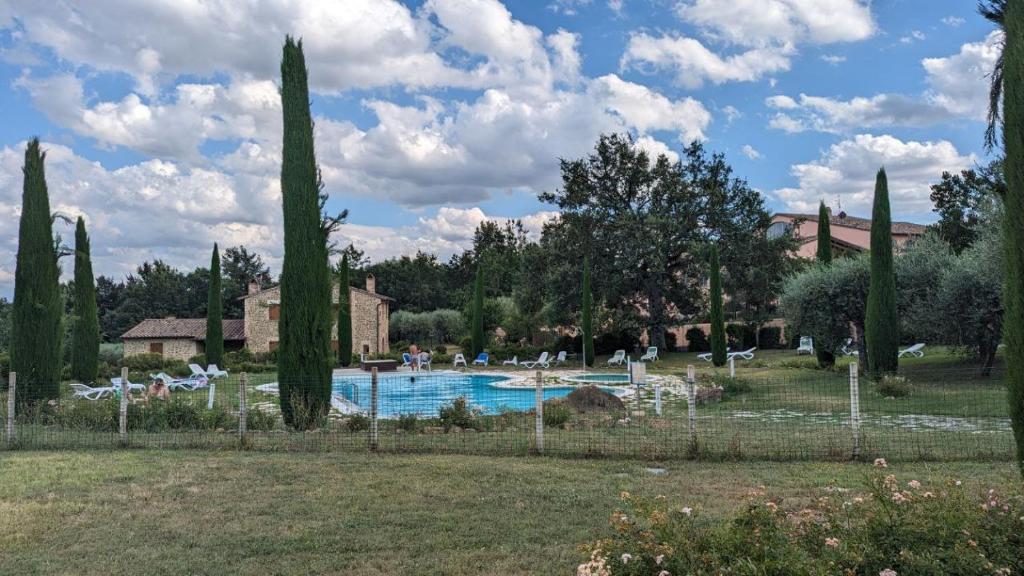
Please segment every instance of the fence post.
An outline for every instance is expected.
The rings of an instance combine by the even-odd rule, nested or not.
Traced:
[[[536,452],[539,454],[543,453],[544,447],[543,401],[543,378],[542,373],[539,369],[536,373],[535,404],[535,422]]]
[[[370,428],[369,449],[372,451],[377,451],[379,446],[378,429],[378,371],[377,367],[371,367],[371,387]]]
[[[16,372],[10,372],[8,382],[8,392],[6,430],[6,440],[8,447],[12,447],[15,440],[15,418],[16,396]]]
[[[695,457],[697,452],[696,406],[696,388],[695,367],[688,364],[687,369],[688,397],[688,415],[689,427],[688,431],[689,443],[689,451],[691,455]]]
[[[247,428],[247,374],[243,371],[240,375],[239,392],[239,435],[240,443],[244,446],[246,440]]]
[[[214,403],[215,391],[216,385],[216,381],[211,377],[209,379],[208,396],[207,409],[212,410]]]
[[[121,371],[120,392],[119,421],[119,436],[122,443],[126,443],[127,429],[127,420],[128,388],[128,368],[123,366]]]
[[[659,384],[654,384],[655,404],[655,412],[657,416],[662,416],[662,390]]]
[[[850,418],[853,442],[852,459],[858,459],[860,455],[860,419],[859,396],[859,384],[858,363],[854,361],[850,363],[849,367],[850,397]]]
[[[729,366],[730,378],[735,378],[735,357],[731,356],[728,358]]]

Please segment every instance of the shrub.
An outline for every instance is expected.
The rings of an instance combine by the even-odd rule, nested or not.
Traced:
[[[186,363],[180,360],[165,357],[160,354],[148,353],[124,357],[122,361],[122,366],[126,367],[131,371],[143,372],[154,371],[165,371],[171,373],[187,373],[188,369]]]
[[[611,527],[606,537],[584,548],[589,554],[577,570],[577,575],[735,574],[864,575],[953,574],[970,576],[1020,574],[1024,569],[1024,499],[1019,492],[1007,496],[994,489],[980,497],[971,495],[957,482],[928,488],[915,481],[901,482],[895,476],[878,473],[867,479],[862,493],[827,495],[788,513],[758,491],[750,492],[745,509],[722,522],[704,516],[700,510],[671,504],[661,497],[649,500],[622,494],[623,507],[611,515]]]
[[[608,355],[613,354],[616,350],[623,349],[629,352],[635,350],[639,345],[639,338],[625,331],[620,331],[601,334],[596,337],[594,343],[595,353],[598,355]]]
[[[362,413],[357,413],[350,416],[346,422],[347,429],[352,432],[356,432],[368,430],[370,426],[370,418]]]
[[[709,383],[714,387],[722,388],[721,399],[730,399],[750,392],[754,389],[753,381],[740,377],[732,377],[722,374],[717,374],[709,378]]]
[[[579,413],[600,412],[609,412],[620,413],[625,410],[625,406],[621,399],[615,395],[592,385],[575,388],[565,398],[565,402]]]
[[[416,413],[410,413],[408,414],[400,414],[397,421],[397,429],[408,432],[416,432],[419,427],[418,417]]]
[[[686,331],[685,335],[688,342],[687,352],[706,352],[710,351],[710,344],[706,334],[700,327],[691,327]]]
[[[191,364],[196,364],[202,367],[208,366],[207,362],[207,358],[205,354],[198,354],[188,358],[187,362]]]
[[[673,351],[677,350],[677,337],[675,332],[669,331],[665,331],[664,336],[667,351]]]
[[[563,399],[554,399],[544,402],[542,418],[544,425],[548,427],[561,428],[572,418],[572,410]]]
[[[757,333],[754,326],[746,324],[730,324],[726,326],[726,334],[728,342],[728,346],[736,350],[745,350],[757,345],[756,337]]]
[[[250,430],[267,431],[274,429],[277,422],[277,417],[275,414],[255,408],[249,408],[246,415],[247,428]]]
[[[901,398],[909,396],[912,391],[910,383],[905,377],[893,375],[885,375],[875,383],[875,388],[878,393],[884,397]]]
[[[786,347],[786,343],[782,341],[782,328],[778,326],[763,326],[758,332],[758,341],[761,349],[778,349]]]
[[[479,411],[470,407],[467,399],[464,395],[452,400],[452,403],[441,407],[439,410],[439,417],[442,425],[447,432],[452,428],[475,429],[480,429]]]

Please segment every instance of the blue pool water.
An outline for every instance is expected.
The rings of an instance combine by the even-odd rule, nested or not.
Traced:
[[[447,405],[460,396],[465,396],[471,405],[480,408],[485,414],[495,414],[507,411],[525,411],[534,407],[535,397],[535,387],[503,388],[494,385],[511,381],[510,377],[497,375],[450,373],[422,373],[414,375],[405,373],[391,375],[381,374],[378,383],[378,416],[385,418],[414,413],[421,417],[436,417],[440,407]],[[357,405],[361,411],[369,412],[371,393],[370,376],[335,376],[332,391]],[[544,399],[564,397],[572,390],[573,386],[546,387],[543,391]]]
[[[566,382],[583,383],[612,384],[627,384],[629,381],[629,374],[577,374],[579,375],[566,376],[561,379]]]

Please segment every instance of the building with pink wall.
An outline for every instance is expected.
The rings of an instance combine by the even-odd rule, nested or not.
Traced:
[[[837,255],[865,251],[870,248],[870,240],[871,220],[848,215],[843,211],[836,215],[830,215],[830,229],[833,246],[833,253]],[[797,252],[797,256],[814,259],[817,249],[818,214],[808,214],[780,213],[775,215],[767,232],[769,238],[777,237],[789,231],[801,242]],[[908,242],[924,234],[927,226],[906,222],[893,222],[891,234],[896,251],[900,251]]]

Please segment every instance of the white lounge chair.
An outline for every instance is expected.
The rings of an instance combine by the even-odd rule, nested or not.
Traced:
[[[132,383],[129,381],[127,381],[127,386],[129,391],[145,391],[147,387],[143,384],[139,383]],[[121,385],[121,377],[111,378],[111,383],[114,388],[119,389]]]
[[[85,384],[77,383],[73,383],[69,385],[74,393],[74,398],[84,398],[90,400],[97,400],[106,396],[115,394],[116,389],[112,386],[104,387],[92,387]]]
[[[187,379],[175,378],[163,372],[151,375],[152,380],[161,380],[171,390],[178,390],[191,391],[207,387],[208,383],[208,379],[204,376],[200,376],[194,375]]]
[[[705,361],[711,361],[713,356],[713,352],[706,352],[698,354],[698,358]],[[727,347],[726,352],[728,355],[731,351],[731,347]]]
[[[840,352],[847,356],[858,356],[859,352],[854,345],[853,338],[848,338],[844,344],[840,347]]]
[[[626,360],[626,355],[625,350],[616,350],[613,356],[607,360],[607,365],[622,365]]]
[[[658,361],[658,348],[655,346],[651,346],[647,348],[647,352],[638,359],[642,362],[649,361]]]
[[[519,366],[518,357],[514,355],[512,359],[507,359],[502,362],[502,365],[505,366],[511,365],[512,366]]]
[[[227,378],[229,374],[228,375],[228,371],[220,369],[216,364],[209,364],[206,370],[207,378]]]
[[[198,365],[193,363],[188,365],[192,373],[192,377],[204,377],[208,378],[207,372],[202,367]]]
[[[537,360],[533,361],[525,361],[521,362],[522,366],[528,369],[531,369],[537,366],[540,366],[544,368],[550,368],[549,355],[548,351],[542,351]]]
[[[813,339],[807,336],[800,337],[799,347],[797,349],[797,355],[806,354],[814,354]]]
[[[752,360],[754,357],[754,352],[757,347],[753,347],[747,350],[736,352],[732,352],[728,354],[728,358],[738,358],[746,360]]]
[[[559,351],[555,358],[554,363],[556,366],[567,362],[567,351]]]
[[[432,353],[426,352],[419,352],[419,365],[421,369],[425,367],[429,372],[431,369]]]
[[[453,367],[457,367],[460,364],[465,367],[468,367],[466,359],[462,353],[456,353],[453,358]]]
[[[899,352],[898,357],[902,357],[906,355],[917,357],[919,358],[924,356],[923,350],[926,344],[923,343],[917,343]]]

